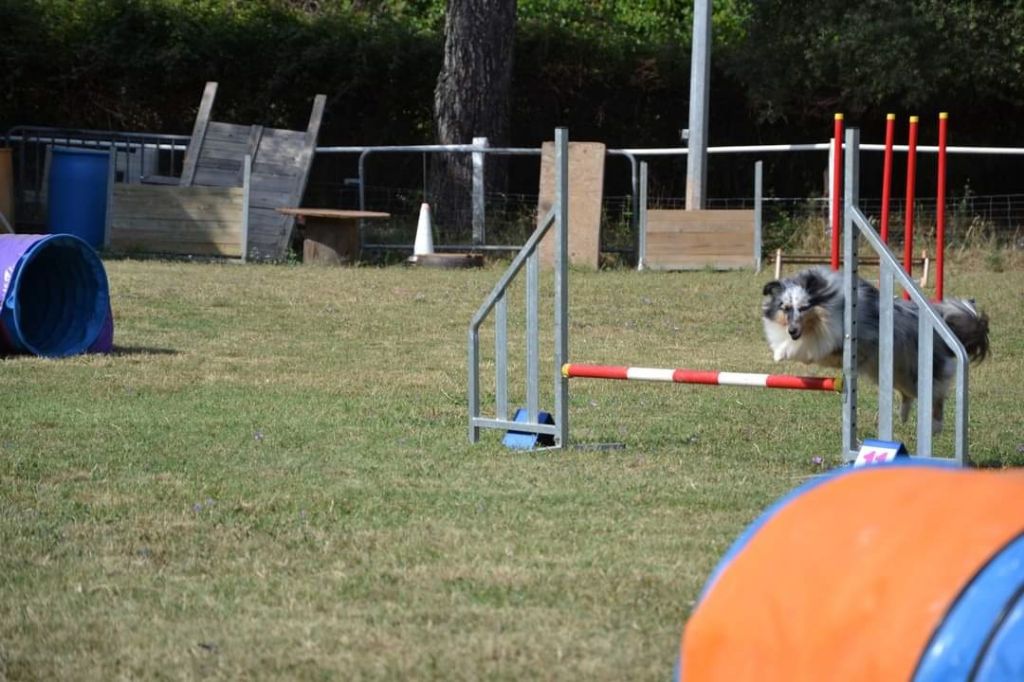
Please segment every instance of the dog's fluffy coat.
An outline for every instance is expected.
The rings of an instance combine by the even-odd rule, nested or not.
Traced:
[[[768,282],[763,289],[762,316],[765,334],[775,361],[791,360],[832,367],[842,367],[844,300],[841,274],[825,268],[809,268],[789,278]],[[905,422],[917,393],[917,355],[918,309],[913,302],[896,299],[893,320],[893,385],[902,397],[901,417]],[[970,300],[948,299],[934,304],[936,310],[963,344],[971,360],[980,361],[989,353],[988,317],[977,310]],[[879,333],[879,291],[872,285],[860,278],[857,287],[858,351],[857,370],[877,382]],[[955,356],[937,334],[933,342],[933,431],[938,432],[942,427],[943,406],[955,367]]]

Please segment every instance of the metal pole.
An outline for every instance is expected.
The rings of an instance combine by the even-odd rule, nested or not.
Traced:
[[[640,162],[639,199],[639,208],[640,214],[637,221],[638,229],[638,235],[637,270],[644,270],[646,266],[646,238],[647,222],[646,218],[648,195],[648,166],[647,162]]]
[[[859,153],[860,131],[856,127],[846,130],[846,158],[844,202],[845,206],[844,216],[845,224],[843,233],[844,247],[844,267],[843,271],[844,303],[843,397],[842,449],[844,461],[854,459],[859,445],[857,434],[857,300],[858,283],[857,229],[853,223],[853,209],[859,200]]]
[[[555,394],[556,446],[563,447],[568,446],[569,420],[569,380],[561,374],[562,366],[568,362],[569,353],[568,324],[568,185],[568,132],[566,128],[557,128],[555,132],[555,206],[557,247],[555,261],[554,303],[555,329],[554,339],[555,353]]]
[[[935,298],[942,302],[944,294],[944,262],[945,228],[946,171],[946,146],[948,119],[948,113],[942,111],[939,115],[939,126],[937,184],[936,232],[935,277]]]
[[[831,225],[832,229],[831,240],[831,267],[834,271],[839,269],[840,236],[842,216],[840,190],[842,186],[843,170],[843,114],[835,113],[834,126],[832,164],[832,188]]]
[[[699,210],[705,208],[706,190],[706,168],[710,67],[711,25],[712,0],[694,0],[692,36],[689,125],[689,145],[690,152],[687,157],[686,202],[686,210]]]
[[[884,258],[880,258],[879,301],[879,321],[878,402],[879,406],[878,419],[878,435],[880,439],[891,440],[893,432],[893,378],[894,356],[893,342],[894,316],[894,288],[893,273],[888,263]]]
[[[486,213],[485,184],[485,164],[486,154],[480,151],[473,151],[472,156],[472,223],[473,245],[481,245],[485,243],[485,217]],[[489,146],[487,137],[473,137],[473,146],[485,149]]]
[[[763,169],[763,162],[758,160],[755,165],[754,202],[754,264],[756,272],[760,273],[762,265],[762,238],[763,234],[762,219]]]

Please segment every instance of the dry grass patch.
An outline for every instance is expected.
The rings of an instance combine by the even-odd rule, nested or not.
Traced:
[[[666,679],[671,670],[683,622],[709,573],[737,534],[771,502],[818,470],[810,458],[838,452],[840,412],[836,397],[765,391],[579,381],[571,391],[572,437],[578,444],[621,443],[622,449],[527,453],[506,451],[495,432],[473,447],[467,441],[465,342],[469,318],[501,273],[498,268],[453,272],[401,268],[315,268],[124,261],[107,263],[117,320],[116,354],[51,361],[22,357],[0,361],[0,679],[499,679]],[[575,361],[805,373],[807,367],[774,365],[761,335],[758,307],[765,277],[748,273],[644,273],[613,271],[571,273],[571,346]],[[984,464],[999,466],[1024,462],[1020,407],[1024,399],[1024,276],[1018,267],[995,272],[965,260],[950,270],[947,292],[976,296],[992,317],[994,357],[971,373],[972,452]],[[521,333],[523,318],[512,316],[513,335]]]

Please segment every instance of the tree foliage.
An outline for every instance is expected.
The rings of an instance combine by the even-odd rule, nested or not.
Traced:
[[[896,3],[876,0],[854,3],[838,1],[764,0],[754,3],[743,46],[734,52],[726,67],[748,86],[749,104],[761,121],[820,119],[835,110],[860,115],[885,109],[972,108],[977,104],[1019,107],[1024,101],[1024,4],[1017,2],[961,2],[941,0],[918,0]]]
[[[183,133],[189,130],[204,80],[221,81],[216,113],[222,118],[303,127],[313,94],[323,91],[330,98],[321,138],[330,145],[433,142],[432,94],[442,63],[445,0],[4,0],[0,5],[0,131],[20,123]],[[954,144],[1021,144],[1024,127],[1024,0],[909,0],[905,2],[817,0],[718,0],[714,3],[710,143],[720,144],[823,139],[828,133],[833,112],[841,111],[875,137],[888,111],[931,119],[939,111],[950,111]],[[509,142],[529,146],[550,137],[553,126],[569,125],[576,139],[598,139],[614,146],[675,145],[687,120],[692,0],[519,0]]]

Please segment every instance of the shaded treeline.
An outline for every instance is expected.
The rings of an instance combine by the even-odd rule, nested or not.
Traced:
[[[443,0],[327,3],[278,0],[6,0],[0,4],[0,131],[20,124],[173,133],[189,132],[204,81],[219,80],[217,118],[303,128],[312,97],[317,91],[329,95],[321,145],[432,143],[432,101],[442,54]],[[865,141],[882,141],[886,112],[899,114],[898,143],[905,140],[907,115],[921,115],[921,144],[934,144],[937,112],[951,112],[951,144],[1024,146],[1024,2],[939,1],[843,3],[836,0],[725,0],[716,3],[710,135],[711,145],[825,141],[830,134],[833,112],[844,111],[850,124],[861,126]],[[572,138],[599,140],[613,147],[676,146],[687,118],[690,63],[688,1],[672,0],[656,3],[591,3],[580,0],[520,0],[512,93],[511,144],[536,147],[558,125],[569,126]],[[952,191],[968,185],[988,193],[1021,191],[1020,160],[972,160],[950,168]],[[773,191],[793,196],[820,191],[822,163],[793,156],[768,159]],[[751,159],[713,160],[709,182],[712,195],[749,194]]]

